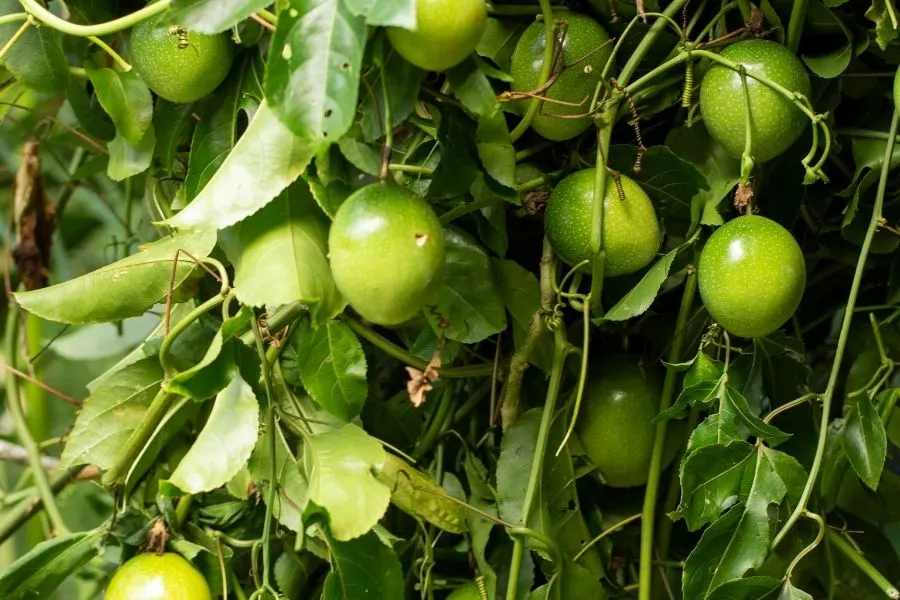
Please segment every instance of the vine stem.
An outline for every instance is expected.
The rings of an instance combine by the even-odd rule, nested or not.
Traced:
[[[40,447],[31,434],[21,404],[21,397],[18,378],[11,371],[7,371],[6,388],[7,407],[13,419],[15,429],[21,443],[27,452],[29,466],[39,495],[51,524],[53,536],[65,534],[68,530],[57,505],[55,495],[41,461]],[[14,301],[10,299],[7,310],[5,350],[7,360],[15,366],[15,358],[18,354],[17,344],[21,321],[21,313]]]
[[[827,530],[825,536],[827,540],[828,546],[835,548],[853,563],[874,583],[891,599],[900,599],[900,591],[893,585],[867,560],[846,541],[843,536],[831,530]]]
[[[658,494],[668,420],[661,420],[656,427],[642,514],[639,572],[639,600],[650,600],[652,587],[653,547],[656,503]],[[690,266],[685,282],[679,311],[676,322],[673,342],[670,349],[668,363],[673,364],[679,363],[685,343],[685,330],[693,304],[697,286],[697,277],[695,269]],[[667,369],[659,404],[659,412],[663,412],[671,405],[679,375],[677,370],[671,367]]]
[[[0,50],[0,58],[2,58],[10,49],[21,37],[26,32],[30,25],[30,21],[25,21],[13,35]]]
[[[895,109],[893,116],[887,142],[872,215],[859,255],[845,311],[831,370],[825,391],[822,397],[822,416],[816,450],[807,481],[797,505],[785,524],[776,536],[772,544],[772,549],[776,548],[804,512],[818,475],[823,459],[827,436],[827,427],[834,393],[850,329],[851,323],[862,278],[870,248],[881,217],[891,160],[900,117]]]
[[[545,24],[545,45],[542,65],[538,80],[538,88],[543,88],[550,76],[555,49],[555,28],[552,8],[550,0],[540,0],[540,8]],[[510,140],[514,143],[527,131],[542,105],[542,100],[533,97],[522,119],[510,133]]]
[[[126,61],[112,48],[97,36],[87,36],[87,39],[96,45],[109,55],[113,60],[123,71],[127,72],[132,70],[132,65]]]
[[[809,0],[794,0],[789,20],[789,24],[787,34],[787,47],[792,53],[796,54],[798,50],[803,31]]]
[[[532,506],[540,484],[542,469],[554,411],[562,378],[564,363],[567,352],[567,345],[563,328],[558,328],[554,333],[554,352],[550,378],[537,437],[534,456],[523,502],[520,522],[523,527],[527,527]],[[508,583],[506,593],[506,600],[517,600],[518,575],[521,569],[524,553],[524,537],[514,536]]]
[[[100,24],[88,25],[75,24],[60,18],[45,8],[36,0],[19,0],[24,10],[45,25],[66,34],[79,37],[102,36],[118,32],[129,28],[166,10],[171,4],[173,0],[159,0],[135,12],[120,18]]]
[[[642,513],[636,513],[619,521],[606,529],[583,546],[581,550],[573,557],[572,562],[577,563],[580,558],[592,547],[597,543],[609,535],[618,531],[626,526],[642,517]]]

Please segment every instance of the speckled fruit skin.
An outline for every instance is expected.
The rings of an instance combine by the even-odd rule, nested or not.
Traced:
[[[152,91],[162,98],[177,103],[190,103],[206,96],[216,89],[229,72],[233,56],[233,45],[226,34],[209,36],[187,31],[188,47],[179,48],[179,36],[169,32],[170,26],[165,24],[160,16],[140,23],[133,28],[131,35],[131,58],[133,66]]]
[[[138,555],[124,563],[116,572],[112,578],[104,596],[104,600],[212,600],[212,593],[207,583],[199,571],[194,568],[187,560],[174,553],[159,555],[149,553]]]
[[[750,338],[767,336],[785,323],[797,309],[803,294],[806,278],[805,262],[801,249],[789,231],[772,220],[757,215],[747,215],[735,218],[716,230],[703,248],[698,265],[698,281],[701,297],[712,318],[733,335]]]
[[[474,581],[470,581],[454,589],[452,593],[447,598],[447,600],[482,600],[476,584]]]
[[[376,324],[395,325],[410,319],[423,308],[439,283],[445,256],[445,247],[441,225],[429,205],[421,198],[404,188],[392,184],[376,183],[354,192],[340,207],[333,221],[329,235],[329,258],[335,282],[342,295],[361,316]]]
[[[484,0],[417,0],[416,5],[417,26],[415,31],[393,27],[387,30],[388,39],[400,55],[413,64],[428,71],[443,71],[459,64],[474,51],[485,29],[487,21],[487,12]]]
[[[649,198],[636,182],[625,176],[619,176],[625,200],[621,200],[612,175],[607,178],[602,229],[603,245],[606,252],[605,275],[610,277],[636,272],[653,260],[660,245],[661,233],[654,208]],[[593,193],[596,169],[590,168],[573,173],[562,180],[551,193],[544,216],[545,232],[555,252],[561,260],[572,266],[592,257],[590,241]],[[589,263],[580,270],[590,273],[591,267]]]
[[[581,115],[588,112],[590,102],[604,67],[612,52],[612,44],[608,42],[609,36],[602,26],[588,16],[561,10],[555,10],[556,19],[565,19],[568,23],[563,44],[563,59],[565,67],[554,84],[542,95],[552,99],[573,103],[585,103],[577,106],[569,106],[553,102],[544,102],[531,124],[532,129],[547,140],[560,141],[571,139],[586,130],[591,124],[591,118],[566,118],[555,115]],[[524,31],[515,48],[511,61],[512,90],[522,92],[529,92],[538,89],[540,72],[542,67],[545,43],[545,27],[543,22],[535,21]]]
[[[717,64],[706,73],[702,81],[700,101],[703,120],[711,136],[722,145],[730,155],[739,158],[744,151],[746,103],[741,77],[737,72]],[[796,141],[807,125],[808,119],[793,103],[763,84],[748,76],[747,85],[749,91],[752,123],[752,141],[751,156],[759,163],[767,161],[783,153]],[[745,66],[748,72],[759,74],[791,91],[799,92],[808,97],[810,93],[810,80],[802,62],[782,45],[769,40],[747,40],[727,47],[720,56]]]
[[[607,486],[620,488],[640,486],[646,483],[652,451],[655,426],[651,421],[657,414],[661,383],[656,369],[651,365],[640,366],[638,357],[604,356],[596,367],[592,367],[586,387],[581,412],[576,425],[580,441]],[[668,451],[663,467],[670,463],[674,455]]]

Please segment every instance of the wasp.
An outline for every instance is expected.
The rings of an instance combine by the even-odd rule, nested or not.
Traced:
[[[193,48],[199,57],[199,53],[196,48],[192,46],[188,37],[188,32],[182,27],[175,25],[171,25],[166,32],[170,35],[176,36],[178,40],[178,49],[185,49],[189,47]]]

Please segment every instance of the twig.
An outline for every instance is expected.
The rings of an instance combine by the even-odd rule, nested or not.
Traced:
[[[259,24],[266,29],[270,31],[275,31],[276,27],[258,15],[254,13],[250,15],[251,19]]]
[[[0,369],[5,369],[18,377],[27,381],[32,384],[41,388],[60,399],[76,407],[80,407],[82,402],[69,396],[62,392],[19,370],[0,359]]]
[[[0,440],[0,460],[22,464],[28,464],[28,454],[26,449],[22,446],[4,440]],[[54,470],[58,467],[59,461],[53,457],[42,455],[40,461],[44,469],[48,471]]]

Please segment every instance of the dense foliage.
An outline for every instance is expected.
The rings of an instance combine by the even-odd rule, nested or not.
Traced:
[[[486,599],[681,598],[689,600],[900,598],[900,378],[900,194],[897,98],[900,26],[894,0],[642,0],[156,0],[0,0],[0,171],[6,289],[0,441],[0,598],[145,598]]]

